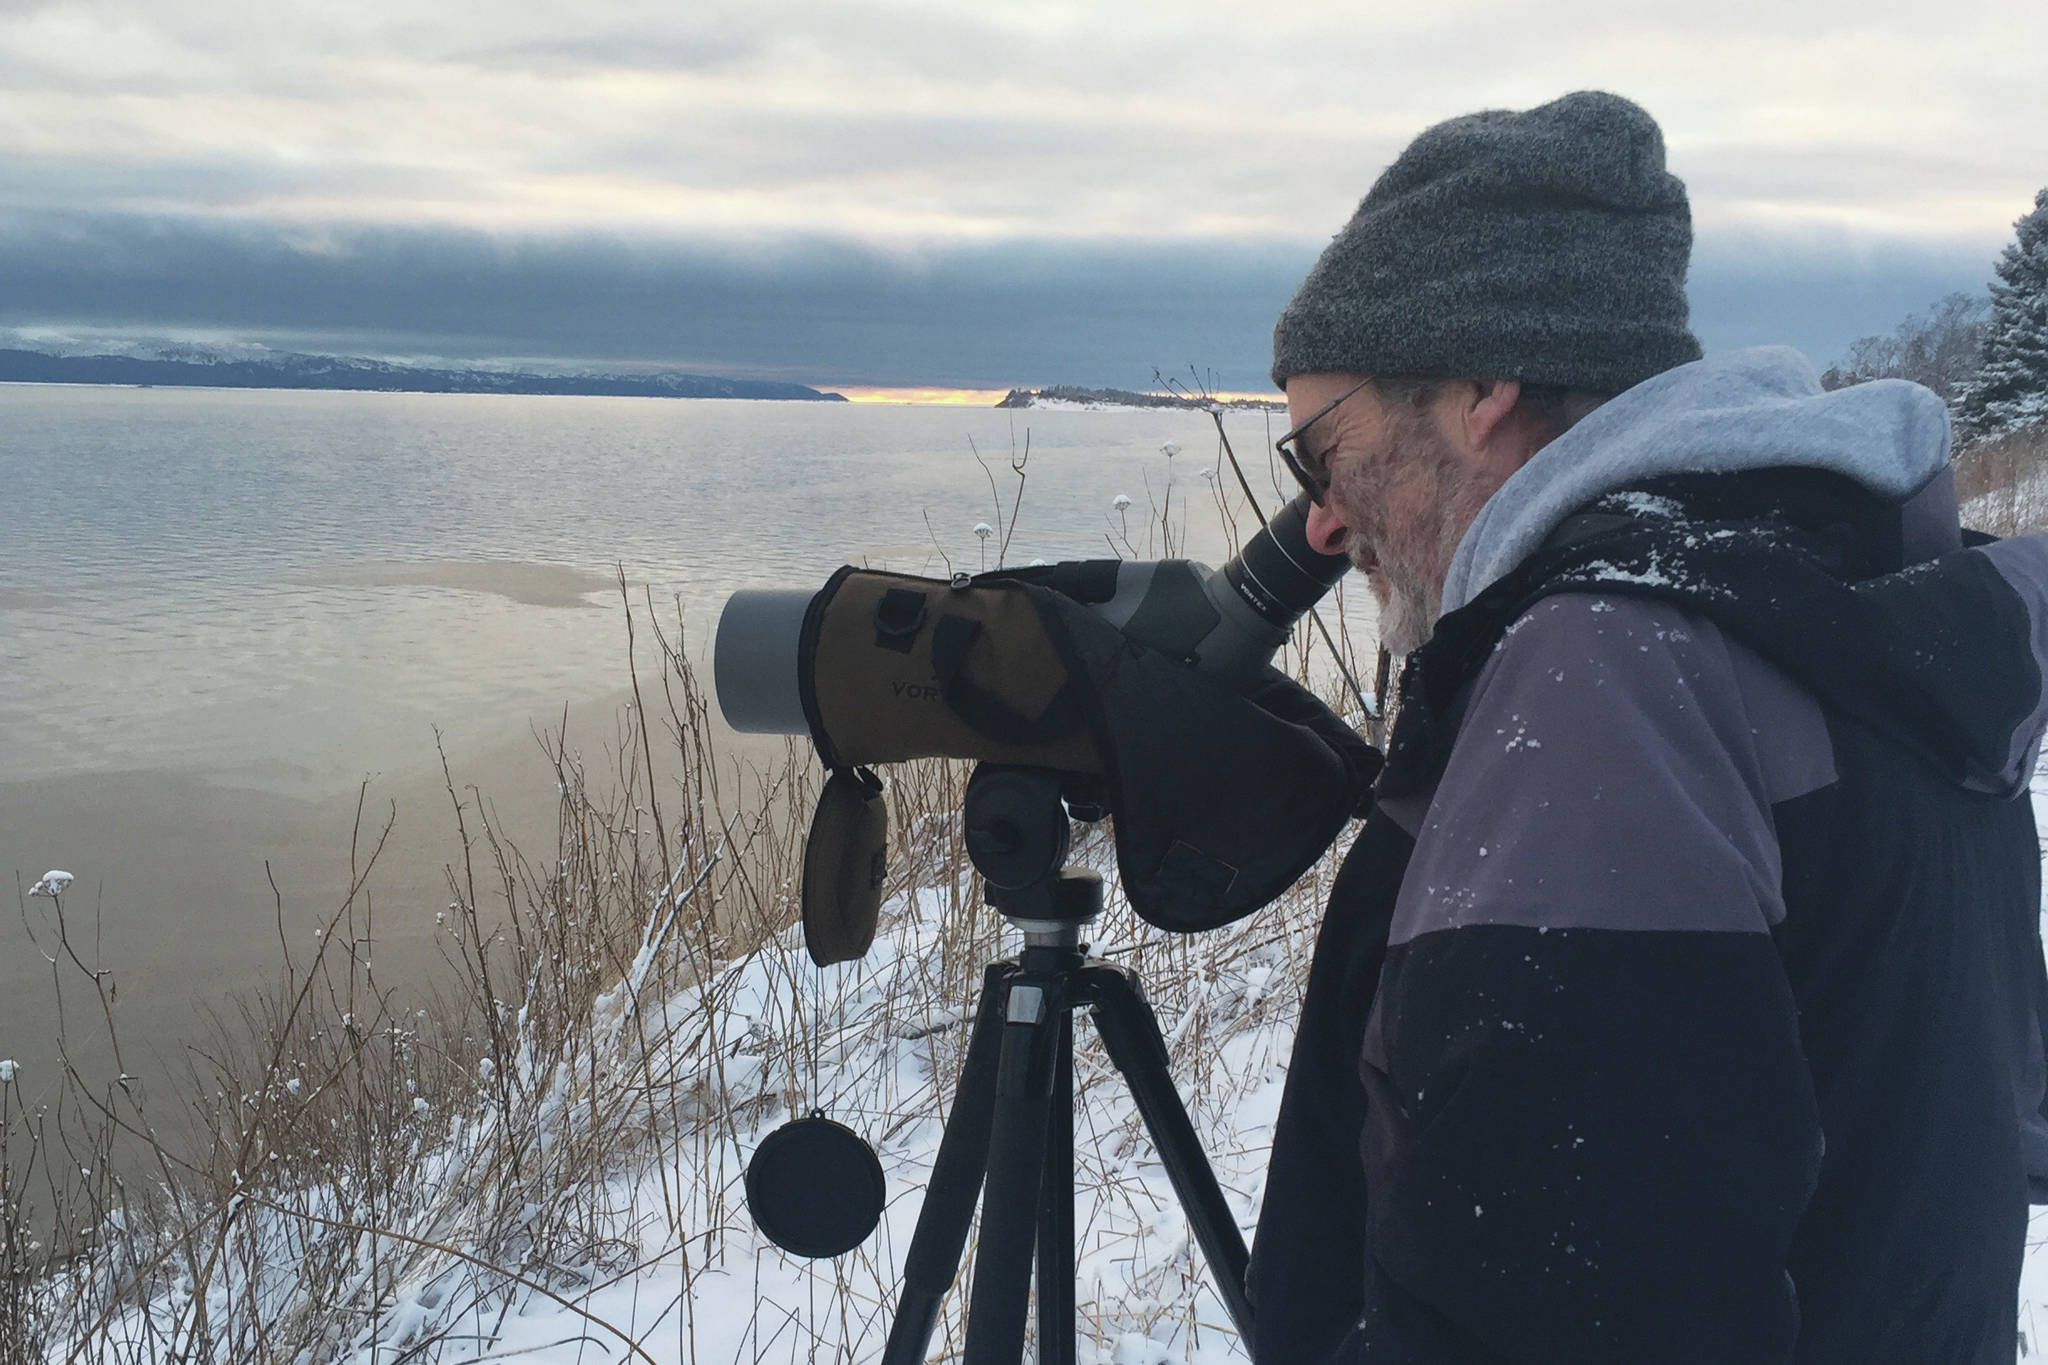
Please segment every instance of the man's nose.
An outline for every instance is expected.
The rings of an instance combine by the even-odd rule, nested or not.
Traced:
[[[1329,497],[1325,494],[1324,503],[1311,506],[1306,524],[1306,536],[1311,548],[1321,554],[1336,554],[1343,550],[1343,535],[1347,529],[1346,523],[1331,507]]]

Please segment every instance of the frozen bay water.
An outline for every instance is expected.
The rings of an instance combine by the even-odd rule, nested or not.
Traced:
[[[429,728],[483,734],[623,685],[623,632],[615,608],[617,570],[664,603],[680,596],[699,640],[731,588],[812,584],[849,560],[924,572],[994,563],[973,526],[996,520],[990,487],[969,443],[988,459],[1008,515],[1011,441],[1032,440],[1029,479],[1010,560],[1108,555],[1111,536],[1148,555],[1145,511],[1171,494],[1201,553],[1220,549],[1208,479],[1216,439],[1205,415],[1167,411],[1039,412],[811,403],[0,386],[0,485],[12,493],[0,556],[0,720],[7,780],[160,769],[291,795],[315,795],[414,757]],[[1265,470],[1264,415],[1232,414],[1233,440]],[[1118,493],[1135,500],[1128,515],[1112,511]]]

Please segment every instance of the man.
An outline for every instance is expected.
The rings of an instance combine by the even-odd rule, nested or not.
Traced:
[[[1310,534],[1368,573],[1389,647],[1410,654],[1376,805],[1339,875],[1319,938],[1277,1134],[1252,1269],[1261,1365],[1341,1361],[2010,1362],[2030,1183],[2048,1175],[2038,848],[2027,792],[2043,721],[2042,656],[2048,649],[2048,548],[2035,536],[1965,549],[1948,472],[1946,412],[1927,390],[1892,381],[1826,394],[1797,354],[1773,348],[1702,360],[1687,324],[1688,203],[1651,118],[1617,96],[1583,92],[1531,111],[1482,113],[1427,129],[1379,180],[1279,319],[1274,370],[1295,425],[1281,451],[1320,503]]]

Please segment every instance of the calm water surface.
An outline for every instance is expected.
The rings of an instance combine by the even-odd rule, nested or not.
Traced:
[[[8,514],[0,548],[0,781],[152,769],[303,796],[417,759],[438,726],[455,738],[506,728],[624,685],[624,635],[611,578],[619,568],[665,603],[680,596],[693,639],[702,641],[726,592],[743,585],[808,585],[849,560],[925,572],[994,563],[972,527],[996,520],[989,484],[969,445],[989,460],[1006,514],[1016,485],[1007,462],[1029,435],[1028,479],[1010,561],[1109,554],[1106,536],[1158,554],[1145,514],[1168,498],[1202,557],[1218,559],[1214,427],[1199,413],[1075,412],[725,401],[0,386],[0,484]],[[1265,416],[1231,416],[1232,439],[1265,480]]]

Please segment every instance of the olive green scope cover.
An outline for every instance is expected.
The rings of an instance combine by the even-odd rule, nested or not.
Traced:
[[[848,567],[836,573],[813,600],[799,642],[799,687],[813,738],[826,765],[839,769],[942,755],[1095,775],[1106,771],[1067,664],[1026,588],[1015,583],[978,581],[959,587],[945,581]]]
[[[1055,581],[1027,570],[952,583],[848,568],[835,575],[812,601],[799,642],[800,693],[822,761],[836,769],[940,755],[1027,765],[1105,778],[1124,892],[1139,915],[1159,927],[1182,932],[1215,928],[1264,906],[1305,872],[1367,800],[1381,757],[1306,689],[1269,667],[1244,690],[1231,689],[1128,637],[1088,607],[1103,584]],[[870,931],[865,889],[856,885],[832,898],[821,880],[816,907],[806,886],[807,913],[843,947],[819,946],[828,954],[857,951]],[[858,883],[877,827],[861,821],[849,774],[845,816],[833,828],[866,830],[865,838],[839,838],[818,864],[848,867],[841,879]]]

